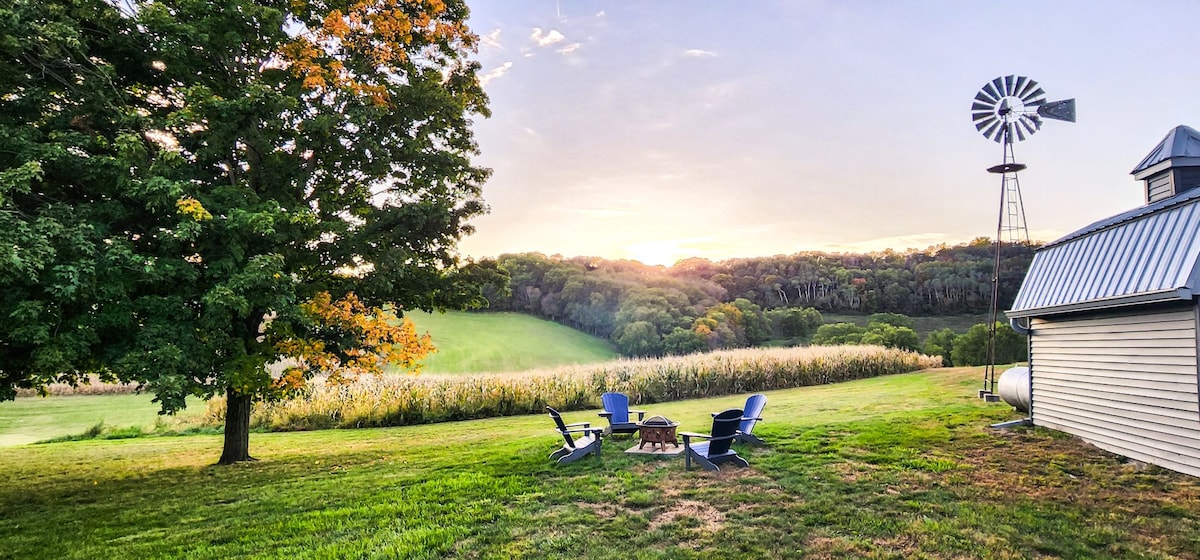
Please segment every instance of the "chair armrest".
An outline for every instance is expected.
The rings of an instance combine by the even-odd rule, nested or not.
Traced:
[[[646,411],[640,410],[632,410],[632,409],[628,411],[631,413],[636,413],[638,417],[638,420],[641,421],[646,413]]]
[[[602,412],[597,414],[599,415],[597,416],[611,420],[613,413],[611,412]]]
[[[719,441],[737,438],[735,437],[742,432],[739,431],[727,436],[714,437],[710,434],[702,434],[690,432],[682,432],[678,434],[684,438],[686,443],[689,439],[694,437],[697,438],[706,439],[710,441]]]
[[[761,421],[764,419],[761,417],[742,417],[741,419],[742,421],[749,420]]]
[[[594,431],[603,431],[602,429],[596,428],[578,428],[570,429],[563,430],[555,430],[561,433],[584,433]]]

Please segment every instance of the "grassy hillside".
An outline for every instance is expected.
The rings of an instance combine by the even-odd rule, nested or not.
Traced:
[[[553,322],[517,313],[470,313],[460,312],[434,313],[413,312],[405,315],[416,325],[418,332],[429,332],[439,352],[425,359],[423,371],[431,373],[461,373],[521,371],[570,364],[592,363],[612,359],[617,356],[611,345],[600,339]]]
[[[117,428],[137,427],[146,430],[151,430],[162,417],[157,414],[160,406],[152,401],[153,395],[113,394],[109,395],[93,395],[38,397],[23,397],[12,401],[0,402],[0,447],[29,443],[67,435],[77,435],[102,422],[105,426]],[[195,399],[189,399],[188,404],[192,407],[178,416],[197,415],[203,411],[203,403]]]
[[[78,442],[8,448],[0,456],[0,558],[490,558],[775,558],[1195,558],[1200,556],[1200,483],[1194,478],[1132,463],[1063,435],[1039,429],[989,431],[987,424],[1016,417],[1007,406],[983,403],[973,396],[978,369],[965,368],[890,376],[841,384],[771,392],[757,433],[769,446],[737,448],[752,466],[715,473],[683,470],[683,459],[625,455],[636,440],[605,440],[603,455],[558,468],[545,457],[562,443],[544,414],[401,428],[253,434],[250,448],[261,461],[229,467],[211,467],[221,448],[217,435]],[[743,395],[645,406],[682,423],[683,431],[708,431],[710,411],[741,405]],[[598,421],[594,411],[567,413],[567,422]]]

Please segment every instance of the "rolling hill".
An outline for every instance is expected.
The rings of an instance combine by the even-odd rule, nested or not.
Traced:
[[[414,312],[404,315],[414,323],[419,333],[429,332],[438,351],[423,361],[423,373],[460,373],[521,371],[570,364],[593,363],[617,358],[617,354],[606,341],[556,323],[522,314],[509,312],[491,313],[475,313],[457,312],[435,313]]]

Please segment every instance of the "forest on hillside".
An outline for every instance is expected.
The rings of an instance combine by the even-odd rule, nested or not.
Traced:
[[[686,259],[670,267],[644,265],[638,262],[587,257],[548,256],[538,253],[505,254],[497,258],[497,265],[509,275],[509,287],[490,286],[484,290],[493,310],[516,311],[546,318],[613,341],[624,355],[682,354],[700,350],[752,346],[774,339],[801,339],[809,337],[821,323],[821,313],[901,314],[911,316],[978,314],[988,311],[995,246],[991,240],[983,238],[963,244],[902,253],[891,251],[863,254],[811,252],[715,262],[698,258]],[[999,298],[1001,310],[1010,306],[1038,245],[1003,245]]]

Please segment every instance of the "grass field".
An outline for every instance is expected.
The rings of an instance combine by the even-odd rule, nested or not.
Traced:
[[[157,413],[160,407],[152,401],[153,396],[144,394],[114,394],[110,395],[94,395],[39,397],[23,397],[12,401],[0,402],[0,447],[29,443],[67,435],[77,435],[101,422],[112,428],[123,428],[136,427],[150,431],[161,418]],[[203,412],[203,402],[190,398],[187,403],[192,407],[178,416],[197,415]]]
[[[963,334],[973,325],[981,323],[987,323],[988,317],[985,313],[977,315],[951,315],[945,316],[911,317],[914,323],[915,330],[922,340],[931,332],[945,328],[951,328],[956,334]],[[853,314],[839,314],[830,313],[822,315],[824,323],[850,322],[863,327],[867,325],[869,315]],[[1001,318],[1002,322],[1008,320]]]
[[[509,372],[545,368],[568,364],[594,363],[615,358],[617,354],[611,346],[603,340],[553,322],[517,313],[473,313],[459,312],[433,313],[414,312],[406,314],[420,333],[429,332],[438,351],[423,361],[423,371],[431,373]]]
[[[213,468],[221,443],[216,435],[77,442],[7,448],[0,455],[0,558],[614,558],[1072,558],[1200,558],[1200,484],[1197,479],[1131,463],[1060,434],[1037,429],[994,431],[987,424],[1016,417],[1006,406],[982,403],[973,396],[979,370],[968,368],[905,374],[839,384],[771,392],[758,431],[769,446],[740,449],[752,467],[716,473],[683,470],[682,459],[657,459],[620,453],[636,442],[607,440],[603,456],[557,468],[545,456],[561,444],[544,414],[402,428],[252,434],[251,447],[260,462]],[[742,404],[743,396],[649,405],[650,412],[681,421],[683,430],[708,431],[708,412]],[[598,421],[593,411],[568,413],[566,421]]]

